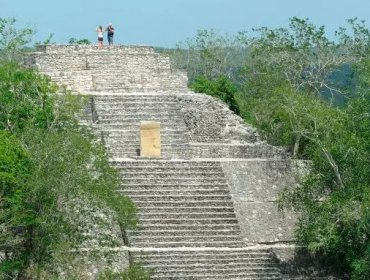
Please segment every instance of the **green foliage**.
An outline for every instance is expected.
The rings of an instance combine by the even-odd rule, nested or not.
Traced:
[[[107,271],[102,274],[98,279],[99,280],[150,280],[152,272],[145,270],[142,266],[138,264],[135,264],[131,266],[125,271],[120,273],[116,273],[111,271]]]
[[[33,164],[28,153],[22,147],[17,138],[4,131],[0,131],[0,245],[0,250],[8,254],[11,252],[13,253],[11,258],[6,259],[0,263],[0,277],[2,271],[7,274],[11,271],[17,271],[23,268],[27,263],[27,249],[30,245],[29,234],[26,229],[35,224],[37,214],[28,207],[24,207],[27,202],[27,197],[32,191],[27,183],[33,168]]]
[[[269,30],[265,28],[257,30],[262,34],[251,46],[251,57],[243,73],[246,77],[243,94],[238,95],[244,115],[261,129],[262,133],[271,143],[287,145],[296,157],[308,159],[312,162],[310,175],[302,181],[300,186],[282,194],[282,203],[287,207],[292,207],[300,214],[297,232],[298,241],[305,245],[313,253],[323,254],[340,268],[351,273],[352,279],[368,279],[370,274],[369,249],[369,186],[370,178],[368,174],[369,144],[369,95],[358,90],[350,94],[344,84],[329,79],[331,75],[346,64],[360,61],[365,54],[355,50],[353,42],[357,39],[350,37],[335,44],[326,39],[323,27],[317,28],[305,20],[292,18],[290,29]],[[346,104],[335,106],[335,95],[345,96],[348,100]],[[361,49],[363,50],[368,38],[365,31]],[[326,89],[330,94],[328,100],[321,98]]]
[[[46,39],[42,42],[40,41],[35,43],[35,46],[48,45],[53,44],[52,39],[54,37],[54,33],[50,33]]]
[[[31,42],[31,39],[35,32],[34,29],[28,27],[21,29],[17,29],[15,26],[16,22],[16,18],[10,18],[6,19],[4,18],[0,18],[0,60],[7,61],[19,61],[22,55],[22,51],[27,44]]]
[[[370,33],[365,24],[355,19],[349,20],[350,29],[341,28],[336,32],[337,40],[333,42],[326,37],[324,27],[317,27],[306,19],[292,18],[288,28],[269,29],[265,28],[254,29],[258,36],[248,38],[244,32],[221,44],[212,43],[215,34],[201,32],[189,43],[188,56],[184,50],[181,56],[173,56],[184,63],[176,63],[187,70],[192,83],[196,75],[204,74],[193,82],[194,90],[223,98],[224,89],[219,91],[215,76],[227,75],[238,89],[233,91],[243,118],[258,128],[263,137],[273,144],[286,146],[296,158],[309,160],[309,175],[303,178],[298,187],[287,190],[281,194],[281,206],[295,209],[299,217],[297,232],[298,242],[305,246],[314,254],[322,254],[338,268],[351,275],[351,279],[370,279],[370,200],[369,196],[370,184],[369,162],[370,154],[370,97],[369,93],[370,81]],[[243,58],[243,67],[238,63],[232,63],[238,50],[245,53],[237,58]],[[236,41],[240,44],[230,51]],[[228,69],[239,72],[231,75]],[[233,64],[226,67],[225,60]]]
[[[116,191],[119,185],[119,174],[109,166],[105,149],[88,128],[79,126],[76,118],[86,100],[62,91],[55,93],[57,89],[48,79],[31,70],[20,67],[15,64],[1,64],[0,69],[0,126],[3,131],[0,134],[0,192],[1,196],[0,213],[0,250],[5,252],[5,257],[0,260],[0,278],[9,279],[26,277],[28,267],[32,267],[36,272],[48,269],[57,276],[59,271],[53,271],[54,257],[64,255],[69,254],[69,250],[84,242],[85,238],[80,232],[81,225],[77,223],[68,214],[68,208],[80,201],[91,202],[91,207],[97,207],[111,211],[122,229],[133,228],[137,222],[134,205],[127,197],[122,196]]]
[[[198,31],[195,37],[187,40],[178,44],[177,48],[170,51],[166,51],[175,67],[186,70],[188,74],[190,85],[199,76],[203,76],[211,81],[223,75],[236,79],[238,71],[243,68],[245,59],[248,54],[246,51],[246,36],[244,32],[241,32],[233,38],[226,35],[225,36],[218,34],[213,30],[202,29]]]
[[[72,38],[69,39],[69,44],[87,45],[91,45],[91,42],[87,39],[77,39],[72,37]]]
[[[195,80],[191,85],[191,89],[192,89],[196,92],[204,93],[218,98],[227,104],[232,111],[236,114],[239,114],[239,108],[237,103],[235,99],[235,94],[237,93],[237,89],[230,79],[223,75],[213,80],[209,80],[204,76],[198,76]]]
[[[14,133],[18,129],[23,129],[26,124],[31,123],[36,127],[45,128],[53,122],[53,107],[54,97],[50,93],[56,92],[56,87],[50,83],[48,78],[39,75],[31,69],[24,69],[13,63],[5,63],[0,66],[0,129],[4,129]]]

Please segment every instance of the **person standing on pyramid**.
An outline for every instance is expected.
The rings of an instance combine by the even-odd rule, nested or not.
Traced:
[[[96,30],[98,37],[98,48],[101,49],[103,48],[103,28],[104,27],[100,26],[96,28]]]
[[[109,46],[112,46],[113,44],[113,38],[115,29],[114,28],[112,25],[112,23],[109,23],[109,24],[105,31],[107,31],[107,35]]]

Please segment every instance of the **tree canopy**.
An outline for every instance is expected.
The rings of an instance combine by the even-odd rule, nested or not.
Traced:
[[[14,20],[0,20],[1,51],[0,68],[0,279],[59,279],[60,271],[57,264],[63,265],[68,268],[68,262],[73,250],[86,242],[87,237],[84,231],[86,227],[83,219],[78,219],[78,214],[70,215],[73,208],[87,219],[89,214],[86,209],[101,208],[102,223],[109,224],[109,218],[123,230],[135,227],[137,222],[134,204],[126,197],[121,195],[116,191],[120,182],[119,174],[109,164],[107,154],[103,144],[95,137],[90,128],[80,125],[78,118],[87,100],[53,84],[50,79],[31,69],[23,68],[12,55],[22,53],[31,31],[14,29]],[[111,240],[108,234],[98,241],[102,244],[114,245],[115,240]],[[77,268],[73,267],[72,272],[62,271],[69,280],[76,278]]]
[[[297,241],[308,248],[312,254],[322,254],[338,268],[349,274],[352,279],[370,279],[370,174],[369,170],[370,148],[370,47],[370,34],[364,22],[354,19],[348,20],[349,28],[339,28],[333,41],[327,37],[324,26],[317,27],[308,20],[293,17],[288,27],[273,29],[263,27],[253,30],[252,36],[247,32],[241,32],[234,37],[221,35],[211,31],[200,31],[196,37],[180,44],[178,49],[169,52],[175,65],[188,71],[190,87],[225,100],[224,96],[230,93],[228,89],[236,87],[231,94],[237,102],[239,113],[244,119],[257,127],[264,138],[272,144],[286,146],[294,158],[311,161],[309,174],[302,178],[298,187],[288,189],[281,193],[281,207],[294,209],[299,217],[296,232]],[[220,79],[227,79],[228,88],[218,87]]]

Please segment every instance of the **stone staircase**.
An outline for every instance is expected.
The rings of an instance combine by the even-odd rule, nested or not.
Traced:
[[[280,273],[268,250],[245,248],[240,233],[240,228],[234,212],[233,202],[220,163],[215,161],[189,160],[141,160],[111,160],[112,165],[117,168],[122,175],[122,187],[119,191],[129,196],[135,203],[140,221],[140,227],[138,231],[128,231],[129,246],[133,248],[132,257],[154,273],[152,279],[281,279]]]
[[[264,250],[245,248],[240,232],[240,228],[234,210],[233,201],[220,162],[192,158],[191,148],[189,144],[188,133],[177,102],[177,95],[171,94],[136,93],[132,94],[95,95],[93,103],[98,117],[94,127],[102,132],[111,157],[111,165],[118,169],[122,177],[121,193],[129,196],[135,203],[140,221],[140,227],[138,231],[127,232],[129,245],[133,248],[132,255],[133,259],[142,262],[145,267],[153,271],[153,279],[281,279],[280,273],[269,252]],[[137,152],[139,148],[139,124],[141,120],[156,120],[161,122],[162,158],[158,160],[139,158]]]
[[[130,245],[134,247],[180,247],[241,247],[240,229],[233,210],[233,204],[228,187],[219,163],[215,162],[176,161],[170,160],[166,161],[141,160],[130,162],[115,162],[114,166],[118,168],[124,179],[122,192],[130,196],[138,209],[141,222],[140,230],[136,232],[130,232],[129,237]]]
[[[132,94],[102,95],[94,97],[93,105],[97,113],[97,119],[94,126],[101,131],[104,137],[106,145],[112,158],[121,158],[134,157],[139,155],[140,146],[139,135],[141,121],[157,121],[161,123],[161,149],[163,158],[188,158],[190,147],[187,135],[188,135],[183,118],[179,114],[179,107],[176,101],[176,96],[172,94],[137,94]]]
[[[142,261],[148,269],[153,269],[155,273],[152,279],[206,279],[210,280],[217,279],[223,280],[236,279],[281,279],[276,265],[272,259],[269,251],[261,250],[239,249],[235,250],[231,249],[222,249],[218,250],[214,249],[204,250],[187,250],[175,249],[177,250],[165,251],[154,250],[146,251],[137,251],[132,253],[135,258]]]
[[[212,108],[219,113],[215,119],[199,126],[200,121],[208,114],[202,107],[198,112],[190,110],[198,104],[188,92],[186,75],[171,69],[168,58],[155,53],[152,48],[119,46],[111,49],[98,50],[94,47],[78,46],[48,46],[28,58],[27,64],[38,67],[42,72],[50,75],[53,81],[92,96],[90,104],[92,117],[91,124],[102,137],[110,156],[110,163],[122,174],[120,193],[127,195],[135,202],[140,222],[140,230],[127,232],[129,251],[133,260],[153,271],[153,279],[281,279],[281,275],[270,251],[257,246],[250,248],[244,243],[229,185],[218,157],[280,157],[279,153],[256,138],[249,128],[239,132],[235,137],[225,130],[245,127],[241,120],[230,122],[231,111],[221,108],[212,100],[201,100],[206,108]],[[139,157],[139,122],[148,120],[161,122],[161,159],[147,159]],[[212,124],[218,124],[220,118],[225,127],[214,129]],[[212,140],[224,144],[220,153]],[[184,107],[191,108],[184,112]]]

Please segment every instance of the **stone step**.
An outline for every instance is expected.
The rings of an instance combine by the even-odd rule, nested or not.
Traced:
[[[143,110],[135,114],[125,113],[120,113],[115,110],[111,109],[113,110],[109,112],[102,112],[98,111],[98,119],[102,121],[107,120],[117,120],[117,121],[133,123],[137,121],[139,122],[144,120],[148,120],[157,119],[161,121],[165,121],[170,122],[174,120],[181,120],[185,119],[181,116],[183,115],[175,114],[170,113],[172,112],[164,111],[164,112],[157,110],[157,112],[147,112]]]
[[[120,166],[121,170],[124,170],[130,172],[138,171],[140,172],[144,171],[153,172],[166,172],[170,173],[185,172],[193,171],[204,172],[217,172],[222,173],[222,168],[219,163],[215,165],[201,165],[198,164],[190,165],[186,163],[180,163],[173,161],[173,164],[170,165],[154,164],[149,165],[149,163],[140,165],[138,164],[129,164],[126,166]]]
[[[150,190],[154,188],[157,189],[165,188],[174,189],[172,188],[179,189],[189,189],[187,188],[194,189],[229,189],[228,185],[225,183],[220,183],[218,182],[210,184],[198,183],[189,184],[184,182],[172,183],[156,184],[148,183],[140,184],[133,182],[127,183],[129,182],[124,182],[120,185],[124,190],[127,186],[128,189],[133,188],[144,189],[148,189]]]
[[[239,248],[230,250],[228,249],[221,249],[213,250],[215,249],[200,250],[192,248],[183,248],[185,249],[173,250],[156,250],[156,249],[141,251],[133,251],[132,254],[136,256],[147,256],[152,258],[171,259],[191,259],[199,257],[210,259],[219,258],[224,258],[228,257],[233,259],[241,256],[247,258],[271,258],[271,252],[267,249],[257,249]]]
[[[131,143],[135,141],[140,144],[140,133],[135,131],[136,132],[130,131],[124,131],[120,130],[119,132],[120,133],[113,136],[111,135],[107,135],[104,131],[103,136],[105,140],[106,138],[108,143],[113,143],[117,141],[122,141],[122,143],[126,142],[126,141]],[[161,133],[161,142],[166,143],[170,143],[175,142],[184,143],[188,144],[188,139],[186,133],[185,135],[181,133],[177,132],[173,133],[171,132],[167,132],[165,133]],[[189,147],[191,147],[190,144]]]
[[[236,216],[234,212],[190,212],[186,213],[180,212],[170,213],[152,210],[151,212],[142,213],[141,211],[137,213],[138,219],[146,221],[148,225],[152,222],[159,224],[163,221],[163,223],[170,224],[174,221],[176,221],[176,224],[183,224],[183,220],[188,220],[189,223],[196,224],[217,224],[215,225],[222,224],[226,224],[235,223]]]
[[[104,100],[96,101],[95,100],[95,104],[96,108],[117,107],[128,107],[132,106],[136,107],[138,106],[142,108],[149,107],[154,107],[158,109],[159,106],[159,108],[176,106],[177,102],[174,100],[154,100],[156,99],[148,100],[137,99],[129,100],[120,100],[118,99],[113,102],[109,102]]]
[[[145,114],[137,115],[133,116],[115,115],[111,115],[105,114],[107,115],[98,115],[98,121],[101,123],[107,123],[112,122],[110,123],[116,122],[134,124],[140,124],[140,122],[145,121],[157,121],[162,123],[173,124],[177,124],[177,122],[181,122],[184,119],[180,116],[174,116],[170,114],[165,115]]]
[[[191,177],[187,177],[165,178],[153,178],[143,177],[141,178],[124,178],[128,183],[145,184],[153,183],[154,184],[162,184],[169,183],[176,184],[181,182],[185,183],[185,182],[190,184],[199,183],[211,184],[216,183],[221,183],[226,184],[226,179],[224,178],[203,178],[199,177],[199,178]]]
[[[154,115],[156,114],[161,115],[165,113],[172,115],[179,115],[179,109],[175,107],[177,106],[159,107],[147,107],[143,108],[138,105],[139,106],[133,107],[134,106],[127,108],[114,108],[116,109],[108,108],[103,107],[105,108],[100,107],[96,108],[98,115],[105,115],[110,114],[114,112],[116,114],[129,114],[133,116],[136,114],[150,114]]]
[[[207,190],[201,189],[200,190],[194,189],[185,190],[181,189],[164,189],[156,190],[158,189],[146,190],[138,190],[133,188],[131,189],[126,188],[123,190],[117,190],[128,196],[133,196],[137,197],[138,195],[151,196],[158,195],[162,196],[175,195],[186,195],[188,196],[193,195],[200,196],[215,195],[222,196],[220,195],[228,196],[230,195],[230,191],[226,189],[222,190],[206,189]]]
[[[228,213],[226,212],[234,213],[234,209],[233,205],[209,205],[201,206],[199,205],[191,206],[175,205],[178,207],[174,208],[171,206],[148,206],[144,204],[145,205],[136,205],[136,206],[140,213],[146,212],[149,213],[153,211],[172,213],[182,213],[186,214],[195,213],[200,213],[204,212],[209,213]]]
[[[135,143],[128,145],[116,145],[108,143],[105,143],[105,147],[108,148],[111,153],[117,153],[136,152],[140,151],[140,144],[135,144]],[[168,144],[161,144],[161,154],[168,151],[168,152],[172,152],[176,153],[177,151],[181,152],[185,150],[188,150],[188,145],[184,144],[179,144],[172,143]]]
[[[116,130],[123,130],[128,131],[126,130],[132,131],[134,130],[140,132],[140,123],[133,124],[131,123],[116,122],[112,123],[101,122],[97,122],[92,126],[97,126],[100,128],[104,128],[105,130],[109,129]],[[180,121],[176,124],[177,123],[170,123],[164,122],[166,123],[161,123],[160,127],[160,131],[162,134],[162,132],[167,130],[172,131],[177,131],[186,132],[186,129],[184,124],[182,128]]]
[[[123,143],[127,141],[131,141],[135,140],[139,142],[140,138],[140,128],[134,129],[110,129],[102,125],[97,124],[97,129],[100,126],[105,129],[101,129],[104,138],[109,142],[118,142],[122,141]],[[161,138],[161,142],[167,141],[181,141],[186,142],[190,147],[189,138],[189,133],[185,131],[177,130],[173,130],[169,127],[162,127],[160,132]]]
[[[178,92],[185,95],[188,91],[188,89],[185,82],[180,81],[179,83],[183,83],[183,86],[178,84],[163,85],[151,86],[147,84],[140,84],[140,80],[138,83],[134,84],[130,83],[126,85],[122,83],[121,85],[117,85],[112,87],[108,83],[105,85],[100,85],[97,87],[83,89],[89,92],[93,91],[98,93],[101,92],[114,94],[121,93],[128,93],[143,92],[147,93],[154,92]]]
[[[181,160],[175,160],[177,161],[171,160],[142,160],[122,161],[118,161],[112,160],[109,162],[113,165],[118,166],[128,166],[133,167],[138,166],[159,167],[195,167],[193,168],[202,167],[221,167],[220,162],[212,161],[203,161]]]
[[[186,152],[185,148],[180,150],[178,149],[169,149],[164,150],[161,151],[161,154],[159,158],[164,159],[172,158],[175,159],[185,159],[189,158],[189,156]],[[140,157],[140,151],[138,147],[137,149],[133,149],[114,151],[109,151],[108,153],[110,157],[119,159],[121,158],[136,157]]]
[[[152,159],[154,160],[145,161],[145,159],[141,159],[134,161],[135,160],[124,162],[126,163],[121,163],[118,161],[111,161],[113,165],[115,165],[122,170],[133,171],[137,170],[139,171],[148,170],[154,172],[159,172],[168,170],[170,172],[179,172],[184,171],[186,172],[199,170],[201,172],[222,172],[222,168],[219,162],[194,162],[186,160],[172,160],[172,163],[167,160],[160,160]],[[140,162],[143,161],[143,163]]]
[[[185,159],[189,158],[188,149],[186,149],[186,145],[184,145],[176,147],[170,145],[161,149],[161,154],[159,158],[160,159],[166,159],[170,158],[177,159]],[[131,147],[118,149],[108,147],[108,151],[112,158],[119,158],[136,157],[140,157],[140,147],[139,146],[135,146]]]
[[[119,139],[105,138],[105,144],[111,146],[116,145],[120,147],[121,146],[129,146],[141,144],[140,143],[139,137],[138,139],[123,139],[121,138]],[[171,138],[163,136],[161,138],[161,145],[186,145],[190,147],[189,143],[185,140],[187,139],[179,138]]]
[[[104,126],[106,125],[93,124],[92,127],[95,128],[96,128],[108,133],[115,133],[119,132],[122,136],[129,134],[140,135],[140,131],[139,130],[134,128],[126,129],[123,132],[122,129],[115,129],[107,127]],[[182,137],[185,131],[181,128],[162,128],[161,130],[161,134],[175,135],[180,134]]]
[[[242,247],[243,243],[236,238],[235,237],[229,238],[225,236],[219,240],[212,240],[209,238],[205,240],[201,240],[197,237],[192,239],[186,238],[186,239],[182,237],[178,238],[170,239],[169,236],[167,240],[162,237],[155,239],[148,240],[142,239],[134,239],[132,240],[129,238],[132,247],[145,248],[150,248],[154,247],[159,248],[170,248],[187,247],[191,246],[192,247],[206,247],[215,248],[219,247],[224,248],[226,247],[231,248],[235,248]]]
[[[114,145],[115,144],[123,146],[124,145],[132,145],[140,143],[140,138],[139,134],[135,135],[131,134],[132,135],[122,135],[119,139],[117,138],[113,139],[109,139],[108,140],[106,136],[103,136],[106,143],[110,145]],[[174,135],[163,135],[162,133],[161,138],[161,143],[166,144],[183,144],[189,146],[189,150],[191,147],[188,143],[187,139],[181,136],[181,137]],[[138,159],[141,160],[143,159]]]
[[[172,272],[158,274],[157,273],[150,278],[153,279],[159,279],[184,280],[188,279],[195,280],[195,279],[200,280],[211,280],[215,279],[228,280],[271,280],[282,279],[278,272],[270,273],[259,273],[245,272],[221,271],[213,272],[209,271],[205,272],[171,271]]]
[[[110,138],[104,135],[103,136],[104,139],[107,144],[112,145],[116,145],[119,147],[126,146],[130,146],[138,144],[140,144],[140,133],[135,133],[128,132],[127,134],[123,133],[118,137]],[[171,144],[178,145],[182,145],[186,144],[191,150],[191,147],[189,143],[187,138],[180,134],[175,134],[169,133],[171,134],[163,133],[161,131],[161,140],[160,138],[161,145],[167,145]],[[120,131],[124,132],[124,129]]]
[[[154,279],[181,280],[188,280],[186,279],[195,280],[215,280],[219,279],[223,280],[227,279],[228,280],[272,280],[283,279],[279,276],[247,276],[240,274],[236,274],[228,273],[225,277],[225,274],[213,275],[206,274],[196,275],[191,274],[189,275],[182,275],[180,276],[175,274],[170,276],[170,277],[166,275],[164,276],[152,276],[150,279],[156,280]],[[325,280],[323,279],[318,279],[315,278],[310,280]],[[304,280],[302,279],[290,279],[293,280]]]
[[[108,96],[104,98],[99,99],[93,98],[92,102],[93,102],[94,105],[99,106],[103,106],[106,104],[112,104],[118,102],[119,104],[128,103],[139,102],[144,104],[159,103],[163,102],[176,104],[174,105],[179,106],[181,105],[175,95],[177,94],[166,94],[161,96],[148,94],[147,96],[132,96],[134,95],[126,96],[124,95],[113,98],[111,98]],[[116,114],[116,112],[112,112],[112,114]]]
[[[198,240],[211,240],[215,237],[223,238],[224,237],[229,238],[234,237],[240,240],[240,230],[231,229],[205,230],[206,229],[200,230],[172,229],[163,229],[158,228],[150,230],[128,231],[130,238],[136,238],[148,240],[146,239],[149,238],[151,239],[156,237],[161,238],[168,239],[168,237],[175,238],[179,238],[175,240],[184,240],[189,238],[193,240],[194,238]]]
[[[140,155],[140,145],[121,146],[118,146],[107,144],[105,146],[111,154],[118,154],[133,153],[138,156]],[[163,155],[167,153],[172,154],[183,154],[187,151],[189,151],[186,144],[166,144],[162,146],[161,147],[161,155]]]
[[[169,178],[176,179],[180,177],[186,176],[192,178],[205,178],[209,179],[218,178],[224,179],[225,178],[223,173],[218,172],[214,172],[211,170],[203,171],[199,172],[192,170],[181,170],[169,172],[162,172],[158,171],[144,172],[142,170],[134,171],[129,171],[122,169],[120,169],[120,174],[126,178],[137,178],[144,177],[144,176],[149,179],[150,178]]]
[[[118,151],[121,149],[125,150],[128,149],[132,148],[136,148],[140,147],[140,142],[138,141],[128,141],[125,143],[118,143],[106,142],[106,146]],[[161,149],[165,149],[170,148],[175,149],[173,148],[178,148],[180,149],[186,147],[184,148],[189,148],[190,146],[185,141],[181,140],[177,140],[178,141],[176,144],[176,138],[175,141],[174,141],[171,142],[171,139],[167,139],[167,140],[164,144],[162,141],[161,145]],[[179,141],[183,141],[183,143],[179,143]]]
[[[118,114],[127,113],[132,113],[132,117],[135,118],[135,113],[144,115],[144,114],[156,116],[162,116],[165,114],[179,118],[183,117],[180,112],[179,113],[180,108],[176,108],[176,104],[157,104],[159,105],[153,104],[142,105],[136,104],[129,104],[123,105],[117,104],[115,105],[105,106],[99,105],[95,105],[95,108],[98,114],[98,116],[103,115],[109,115],[113,113]],[[177,109],[177,114],[176,112]]]
[[[159,164],[152,163],[152,164],[148,163],[148,165],[144,164],[140,165],[141,164],[129,164],[126,166],[120,166],[120,170],[128,173],[141,172],[148,171],[148,173],[162,173],[177,174],[192,173],[207,174],[222,173],[222,168],[219,164],[215,165],[201,165],[198,164],[193,166],[186,163],[187,162],[181,163],[177,161],[173,161],[173,165]],[[219,175],[223,177],[223,174]]]
[[[201,200],[181,201],[182,200],[176,201],[166,201],[146,200],[140,199],[142,200],[137,200],[133,199],[135,203],[135,205],[139,208],[143,206],[164,207],[199,207],[212,206],[216,205],[222,207],[233,207],[233,203],[230,199],[228,200],[213,200],[209,199],[205,200]]]
[[[131,92],[136,92],[143,91],[149,92],[165,90],[169,90],[178,91],[182,88],[187,91],[187,87],[184,83],[184,81],[176,81],[172,75],[167,71],[160,71],[163,73],[156,73],[155,75],[151,75],[151,73],[142,73],[142,75],[127,75],[126,77],[118,76],[115,80],[111,80],[105,79],[104,74],[95,74],[91,76],[94,83],[94,88],[96,91],[109,92],[121,92],[126,90],[124,89],[131,89]],[[126,73],[121,73],[124,75]]]
[[[182,151],[175,150],[171,151],[168,151],[168,150],[161,153],[160,159],[170,159],[168,158],[177,159],[188,159],[190,158],[185,149]],[[139,152],[137,151],[126,151],[128,152],[124,152],[114,153],[110,152],[109,155],[112,158],[116,159],[129,158],[140,157]]]
[[[121,130],[125,131],[130,130],[130,131],[135,130],[137,131],[139,136],[141,124],[140,126],[140,121],[136,123],[114,122],[109,122],[99,121],[94,123],[94,127],[95,125],[97,126],[104,129],[105,130],[109,129],[114,130]],[[160,124],[160,128],[159,128],[161,135],[163,134],[163,130],[168,130],[177,129],[178,131],[182,131],[185,133],[187,132],[184,124],[182,127],[180,120],[176,122],[178,123],[172,122],[174,123],[164,122],[159,122]],[[144,120],[147,121],[156,121],[154,120]]]
[[[228,280],[278,280],[283,279],[279,276],[259,275],[254,276],[235,273],[219,274],[218,275],[212,274],[206,274],[204,273],[200,274],[178,275],[176,273],[173,275],[169,275],[171,276],[166,275],[162,276],[161,275],[157,276],[155,275],[150,278],[154,280],[156,279],[177,280],[188,280],[186,279],[193,280],[214,280],[218,279],[223,280],[227,279]],[[302,279],[291,279],[294,280],[304,280]],[[322,279],[317,279],[318,280],[324,280]],[[313,280],[317,280],[316,279],[310,279]]]
[[[145,71],[145,69],[137,69],[142,73],[129,73],[126,71],[115,71],[115,77],[108,77],[106,76],[114,74],[109,72],[105,70],[100,72],[92,73],[90,75],[93,79],[95,88],[113,88],[122,89],[127,85],[131,88],[135,88],[135,91],[140,91],[146,86],[150,88],[150,91],[153,91],[153,88],[165,89],[169,86],[173,86],[173,88],[181,87],[182,85],[176,82],[184,82],[180,80],[176,81],[174,75],[169,71],[165,69],[159,69],[154,73],[147,69],[149,71]],[[89,74],[89,71],[85,74]]]
[[[117,147],[106,145],[107,148],[110,154],[114,155],[116,155],[112,157],[121,158],[123,157],[119,155],[121,154],[131,154],[136,156],[140,156],[140,147],[139,145],[135,145],[127,147]],[[187,147],[185,144],[179,145],[174,145],[168,144],[170,145],[166,145],[161,148],[161,157],[168,158],[166,155],[172,155],[181,154],[188,155],[186,152],[188,151]]]
[[[148,108],[148,110],[141,110],[132,115],[132,109],[137,109],[137,107],[127,109],[131,111],[120,110],[120,108],[108,110],[97,110],[98,114],[98,118],[103,119],[129,120],[139,120],[147,118],[158,118],[164,120],[170,120],[169,118],[183,119],[183,116],[174,110],[162,110],[162,108],[159,108],[155,111]]]
[[[133,79],[137,78],[140,82],[140,80],[150,81],[150,78],[155,79],[159,77],[165,78],[163,81],[167,81],[174,77],[173,72],[168,68],[158,68],[153,71],[153,67],[151,70],[150,66],[145,63],[141,64],[136,64],[137,69],[134,69],[137,71],[132,71],[132,69],[128,69],[125,65],[119,69],[111,69],[107,68],[107,69],[102,68],[97,70],[93,69],[89,70],[90,69],[80,69],[80,71],[69,71],[76,73],[81,72],[89,74],[94,76],[98,80],[105,83],[114,85],[119,84],[119,79],[126,80],[131,80],[130,82],[134,84]]]
[[[172,231],[177,230],[181,231],[183,230],[190,231],[219,230],[223,231],[224,230],[235,231],[239,232],[241,230],[237,224],[231,224],[227,223],[223,224],[221,223],[217,224],[207,223],[195,223],[190,220],[182,220],[182,223],[177,223],[173,224],[169,223],[164,223],[166,222],[155,224],[157,223],[141,223],[139,226],[139,232],[154,230],[154,231],[163,230],[167,230]]]
[[[116,139],[119,137],[120,140],[125,141],[137,141],[139,144],[140,138],[140,133],[138,129],[138,131],[118,130],[106,129],[102,129],[104,139],[107,139],[107,137],[111,137]],[[167,143],[173,141],[181,141],[188,142],[187,134],[181,133],[181,131],[161,131],[161,142],[165,141]],[[119,133],[118,135],[112,136],[106,135],[105,132],[114,133],[120,132]],[[190,145],[188,147],[192,148]]]
[[[167,274],[175,272],[182,273],[193,273],[210,272],[215,273],[220,272],[224,273],[229,272],[234,273],[241,272],[239,273],[257,274],[261,275],[266,274],[278,274],[279,272],[276,266],[263,264],[262,265],[254,264],[247,265],[245,264],[224,264],[212,265],[204,266],[200,264],[196,265],[186,264],[176,264],[163,266],[149,265],[145,264],[144,267],[149,268],[155,268],[155,275],[163,274]]]
[[[149,61],[141,60],[141,64],[137,63],[140,61],[134,61],[128,56],[116,56],[110,57],[108,56],[102,57],[102,60],[99,60],[97,56],[92,60],[87,61],[88,65],[87,66],[89,70],[95,70],[95,69],[100,71],[105,68],[107,71],[122,72],[122,68],[131,69],[135,69],[137,72],[143,69],[147,70],[145,71],[150,70],[154,72],[159,70],[162,71],[169,71],[171,70],[169,61],[165,65],[156,59]],[[149,56],[145,57],[149,59]],[[127,63],[129,59],[129,65]]]
[[[92,95],[94,102],[99,103],[111,103],[117,101],[136,101],[140,100],[141,101],[148,102],[153,100],[162,101],[169,101],[176,102],[178,101],[180,96],[175,93],[160,93],[154,92],[148,93],[144,93],[136,92],[138,93],[129,94],[125,94],[125,93],[113,95],[109,94],[105,95],[104,94],[96,95]]]
[[[153,265],[159,266],[176,265],[182,265],[186,264],[204,267],[211,267],[217,265],[233,265],[242,266],[255,265],[267,267],[276,267],[275,262],[269,257],[264,258],[252,257],[248,257],[240,256],[236,255],[232,257],[228,256],[221,258],[221,256],[217,256],[216,258],[212,258],[210,255],[202,257],[196,256],[191,256],[191,258],[180,258],[171,256],[171,258],[153,257],[144,256],[142,257],[134,255],[135,258],[140,261],[146,266]]]
[[[96,123],[103,125],[120,125],[118,124],[136,127],[140,127],[142,121],[152,121],[159,122],[162,128],[164,126],[170,126],[168,127],[175,126],[179,126],[182,121],[184,126],[186,124],[183,122],[183,118],[179,117],[174,117],[170,116],[166,117],[159,116],[161,117],[151,116],[142,116],[141,118],[137,117],[133,118],[113,118],[115,117],[107,118],[103,118],[100,116],[98,116],[98,122]]]
[[[139,194],[141,195],[130,195],[130,198],[134,201],[146,202],[144,201],[153,202],[161,202],[165,203],[172,202],[183,202],[187,203],[190,201],[194,202],[199,201],[197,202],[204,203],[207,199],[207,201],[218,202],[231,202],[231,196],[229,195],[215,195],[215,194],[204,196],[206,195],[200,195],[192,194],[186,195],[182,194],[174,195],[150,195],[150,196],[143,194]]]
[[[228,218],[221,215],[212,217],[210,218],[205,217],[203,218],[193,218],[188,220],[189,223],[196,224],[205,224],[210,225],[229,224],[233,224],[238,225],[238,222],[236,218],[234,213],[233,212],[234,216]],[[140,220],[141,224],[145,225],[150,224],[156,224],[160,225],[161,224],[165,225],[170,224],[176,224],[180,225],[184,223],[184,220],[176,217],[161,218],[160,216],[151,218],[153,217],[146,215],[144,216],[140,216]],[[139,214],[144,214],[141,212],[139,211]],[[189,215],[192,213],[188,213]]]
[[[149,268],[155,268],[155,272],[156,274],[169,272],[174,270],[181,271],[191,270],[192,272],[205,271],[203,270],[215,272],[220,270],[225,271],[236,272],[238,271],[260,273],[266,272],[267,273],[279,273],[278,269],[274,263],[260,263],[256,262],[244,263],[240,261],[236,263],[221,263],[223,262],[215,263],[180,263],[166,263],[166,265],[156,264],[152,264],[144,263],[144,267]]]
[[[102,110],[107,111],[105,110],[110,109],[112,113],[119,113],[115,110],[122,109],[141,109],[141,113],[146,113],[147,109],[157,109],[157,113],[165,113],[169,109],[173,109],[169,111],[174,111],[174,109],[180,109],[179,103],[175,101],[159,100],[148,100],[143,102],[139,99],[140,100],[128,100],[120,101],[122,100],[117,100],[113,102],[94,102],[95,107],[97,111]]]

